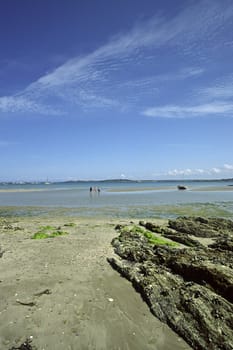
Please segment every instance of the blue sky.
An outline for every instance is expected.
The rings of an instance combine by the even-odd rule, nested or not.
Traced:
[[[0,150],[1,164],[0,181],[90,179],[120,178],[145,179],[224,178],[233,176],[233,7],[232,0],[211,0],[207,1],[187,0],[97,0],[39,0],[1,0],[0,5]]]

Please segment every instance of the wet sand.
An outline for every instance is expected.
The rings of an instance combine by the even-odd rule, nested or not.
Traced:
[[[173,190],[177,190],[177,187],[175,186],[162,186],[160,187],[146,187],[130,188],[132,187],[124,188],[117,188],[109,189],[108,192],[137,192],[152,191],[156,191]]]
[[[117,188],[109,190],[107,191],[110,192],[135,192],[154,191],[179,191],[177,188],[177,186],[163,186],[159,187],[153,187],[133,188]],[[212,192],[221,191],[233,191],[233,186],[205,186],[201,187],[187,187],[186,191],[209,191],[207,192],[214,191]]]
[[[74,350],[78,349],[115,350],[156,350],[174,350],[191,349],[188,345],[166,326],[157,320],[150,312],[148,307],[129,282],[112,269],[106,258],[114,255],[110,240],[118,234],[114,229],[116,223],[130,222],[125,220],[102,220],[86,218],[82,219],[61,217],[13,218],[0,221],[0,244],[3,255],[0,259],[0,350],[7,350],[14,346],[18,346],[29,337],[37,350]],[[55,225],[68,232],[68,235],[42,240],[32,240],[32,235],[43,225]],[[74,227],[63,225],[70,222],[75,223]]]
[[[209,186],[197,188],[192,189],[192,191],[215,191],[213,192],[218,191],[233,191],[233,186]]]
[[[24,192],[22,193],[27,192],[25,193],[30,192],[44,192],[48,190],[49,189],[42,189],[34,188],[32,189],[0,189],[0,193],[19,193]]]

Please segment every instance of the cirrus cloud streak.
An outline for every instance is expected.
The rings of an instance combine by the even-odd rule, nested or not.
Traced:
[[[193,106],[183,106],[169,105],[157,107],[148,108],[141,113],[149,117],[166,118],[187,118],[194,117],[217,116],[219,115],[224,116],[228,116],[233,117],[233,103],[228,103],[220,102],[218,103],[211,103]]]

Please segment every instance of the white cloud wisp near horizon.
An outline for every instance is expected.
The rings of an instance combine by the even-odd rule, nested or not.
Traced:
[[[196,169],[192,169],[188,168],[184,169],[174,169],[170,170],[165,173],[159,175],[168,176],[174,178],[184,177],[188,178],[200,176],[205,177],[203,176],[210,177],[214,177],[212,176],[219,178],[222,176],[231,177],[233,177],[233,165],[231,164],[224,164],[223,166],[219,167],[215,167],[208,169],[199,169],[201,168]]]

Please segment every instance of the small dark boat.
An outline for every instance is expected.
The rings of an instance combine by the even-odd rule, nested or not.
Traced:
[[[187,188],[188,187],[181,185],[179,185],[177,186],[178,190],[186,190]]]

